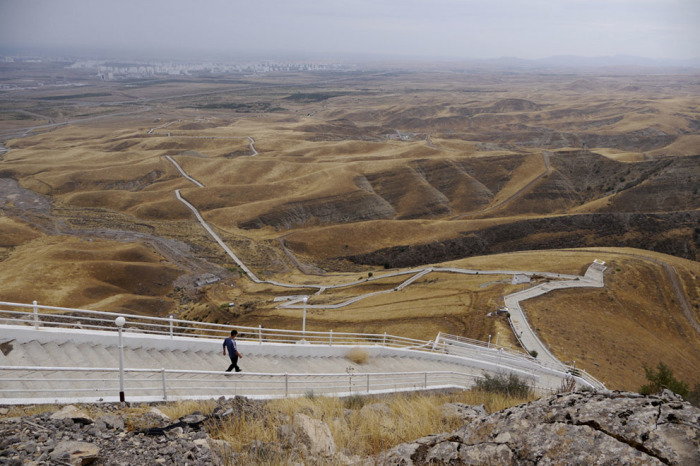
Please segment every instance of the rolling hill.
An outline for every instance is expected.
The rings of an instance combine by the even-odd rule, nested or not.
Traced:
[[[696,76],[595,75],[439,72],[365,72],[350,74],[270,74],[229,82],[199,76],[161,83],[100,82],[75,74],[87,89],[78,93],[56,87],[0,93],[0,136],[7,151],[0,156],[0,300],[29,302],[187,317],[230,324],[299,327],[299,310],[281,309],[274,299],[291,294],[288,289],[252,282],[201,227],[174,194],[178,189],[257,276],[299,284],[296,294],[314,294],[311,283],[335,284],[379,275],[388,269],[456,263],[473,268],[523,270],[580,274],[597,257],[609,263],[604,291],[560,291],[527,303],[525,309],[544,340],[561,360],[574,360],[614,388],[636,389],[643,379],[642,366],[663,360],[693,383],[700,383],[699,211],[700,149],[700,91]],[[318,308],[309,311],[309,328],[395,333],[429,340],[439,331],[485,340],[498,334],[503,344],[517,345],[506,321],[485,316],[502,305],[502,296],[519,288],[509,278],[427,276],[401,292],[363,300],[340,312]],[[316,298],[318,305],[398,285],[389,279],[336,290]]]

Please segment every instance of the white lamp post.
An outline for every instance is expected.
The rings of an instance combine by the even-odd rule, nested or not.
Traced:
[[[305,337],[306,317],[306,307],[308,299],[308,296],[304,296],[302,299],[304,305],[303,310],[303,314],[302,335],[302,342],[306,342]]]
[[[124,317],[120,316],[115,319],[115,324],[117,325],[119,332],[119,367],[120,375],[119,398],[121,403],[125,403],[124,388],[124,379],[123,356],[123,346],[122,331],[126,321]]]

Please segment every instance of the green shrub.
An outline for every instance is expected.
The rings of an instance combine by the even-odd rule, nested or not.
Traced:
[[[491,393],[499,393],[512,396],[527,397],[531,396],[531,390],[524,380],[512,373],[501,373],[494,375],[485,373],[483,378],[477,379],[476,384],[477,389]]]
[[[671,369],[664,362],[659,362],[656,371],[652,368],[644,366],[646,377],[649,383],[642,386],[639,391],[642,394],[648,395],[660,392],[664,389],[668,389],[684,398],[688,397],[690,391],[688,385],[684,382],[680,381],[675,378]]]

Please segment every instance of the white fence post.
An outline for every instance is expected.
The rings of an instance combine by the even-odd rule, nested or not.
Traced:
[[[122,406],[125,402],[124,381],[124,357],[123,338],[122,334],[123,328],[126,322],[124,317],[120,316],[115,319],[115,323],[118,327],[119,357],[119,396]]]
[[[435,350],[436,350],[438,345],[440,341],[441,336],[441,332],[439,332],[433,344],[432,349]]]
[[[286,373],[284,374],[285,386],[285,398],[288,397],[288,373]]]
[[[34,323],[35,330],[36,329],[38,329],[39,323],[38,311],[37,302],[35,299],[33,302]]]
[[[163,368],[161,368],[162,381],[163,393],[163,400],[166,401],[167,401],[167,391],[166,378],[165,369]]]
[[[368,394],[370,391],[370,375],[371,374],[367,373],[367,386],[366,388]]]
[[[261,324],[259,324],[258,329],[259,340],[259,344],[262,344],[262,328]]]
[[[329,346],[332,346],[333,342],[333,331],[334,330],[330,329]]]
[[[386,346],[386,340],[387,334],[385,331],[384,333],[382,346]]]
[[[170,339],[173,339],[173,316],[171,313],[169,316],[169,327]]]

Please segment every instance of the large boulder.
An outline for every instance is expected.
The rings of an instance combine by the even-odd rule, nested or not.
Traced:
[[[644,396],[633,393],[617,392],[581,392],[555,395],[475,419],[452,433],[428,436],[409,443],[400,445],[379,456],[377,463],[394,465],[437,464],[663,464],[700,465],[700,410],[669,392],[654,396]]]
[[[92,464],[98,459],[100,452],[100,448],[91,443],[78,441],[61,441],[51,453],[50,458],[57,464],[68,464],[76,466],[80,466]]]
[[[281,439],[287,443],[299,447],[304,447],[308,454],[315,457],[332,457],[336,452],[336,444],[327,425],[322,421],[314,419],[304,414],[296,413],[293,419],[292,424],[280,427],[278,434]]]
[[[91,424],[95,421],[85,411],[73,405],[69,405],[64,407],[60,410],[50,416],[50,419],[54,420],[58,420],[71,419],[74,423],[83,424]]]

